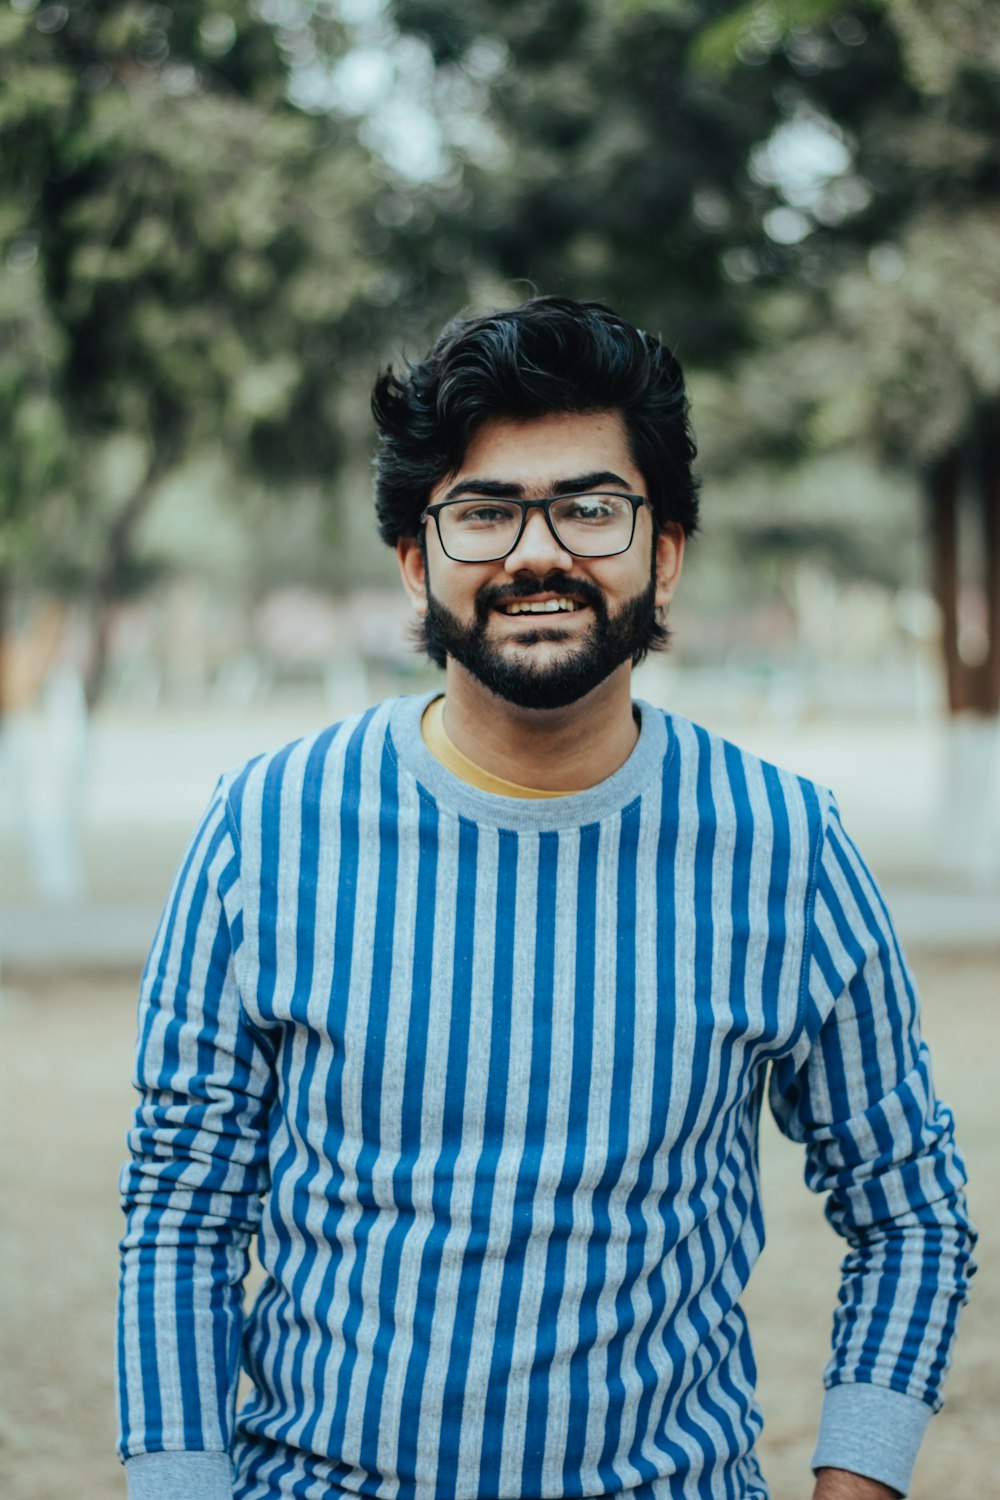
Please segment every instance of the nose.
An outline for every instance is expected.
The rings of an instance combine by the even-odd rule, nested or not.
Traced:
[[[529,572],[539,575],[558,570],[569,572],[573,566],[573,557],[561,546],[549,526],[545,515],[541,509],[528,509],[524,527],[516,546],[505,560],[505,570],[511,574]]]

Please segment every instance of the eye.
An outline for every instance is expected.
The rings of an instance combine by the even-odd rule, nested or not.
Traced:
[[[471,528],[482,528],[501,525],[511,521],[517,513],[511,508],[486,500],[451,506],[448,512],[455,524]]]
[[[573,522],[597,524],[616,519],[621,515],[626,503],[611,495],[592,494],[568,498],[562,511],[562,519]]]

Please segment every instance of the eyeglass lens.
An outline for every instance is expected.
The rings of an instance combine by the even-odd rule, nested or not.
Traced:
[[[556,498],[546,506],[560,544],[573,554],[582,557],[608,556],[627,549],[630,543],[634,524],[634,509],[630,499],[611,493],[589,493]],[[516,504],[496,499],[472,499],[447,502],[437,513],[443,548],[453,559],[463,561],[496,560],[512,550],[521,525],[522,511]]]

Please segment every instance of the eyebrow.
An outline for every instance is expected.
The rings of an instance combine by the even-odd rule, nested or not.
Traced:
[[[461,480],[449,490],[443,498],[447,501],[467,494],[496,498],[523,498],[525,486],[517,483],[471,477]],[[610,485],[631,493],[629,484],[613,471],[597,471],[592,473],[556,481],[551,487],[550,494],[555,495],[572,494],[600,488]]]

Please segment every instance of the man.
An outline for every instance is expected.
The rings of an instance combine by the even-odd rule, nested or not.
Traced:
[[[454,323],[423,362],[377,382],[378,513],[433,658],[445,667],[445,696],[397,699],[225,776],[180,869],[143,977],[137,1074],[141,1096],[126,1170],[120,1339],[121,1443],[132,1500],[357,1494],[423,1500],[624,1494],[643,1500],[762,1500],[753,1356],[739,1300],[763,1241],[755,1134],[766,1083],[780,1128],[806,1146],[808,1179],[848,1243],[815,1467],[816,1497],[867,1500],[903,1493],[946,1366],[972,1248],[949,1112],[935,1100],[912,984],[881,900],[825,792],[630,696],[631,666],[666,637],[657,613],[669,603],[697,512],[683,378],[670,352],[601,305],[541,297],[510,311]],[[265,1279],[244,1331],[240,1292],[255,1232]],[[241,1365],[251,1389],[234,1416]]]

